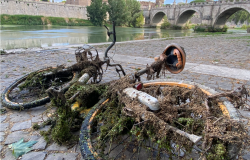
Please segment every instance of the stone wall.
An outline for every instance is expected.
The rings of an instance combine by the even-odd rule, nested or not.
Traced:
[[[66,0],[66,3],[65,4],[79,5],[84,6],[90,6],[91,2],[90,0]]]
[[[73,5],[57,3],[43,2],[22,1],[15,0],[0,0],[1,4],[0,5],[0,14],[19,15],[39,15],[49,17],[55,17],[70,18],[74,18],[87,19],[87,12],[86,7],[77,5]]]

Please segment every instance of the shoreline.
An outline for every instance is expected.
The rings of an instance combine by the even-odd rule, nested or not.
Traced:
[[[86,44],[72,44],[68,45],[60,45],[56,46],[40,47],[34,47],[26,48],[26,49],[22,47],[18,48],[10,49],[0,49],[0,51],[4,51],[7,53],[1,53],[0,55],[5,55],[18,53],[30,51],[34,51],[51,50],[63,50],[71,48],[76,48],[81,47]],[[126,41],[118,42],[114,43],[116,44],[139,43],[144,42],[155,41],[168,40],[172,40],[190,38],[206,37],[223,36],[229,36],[246,35],[250,35],[249,33],[242,33],[232,34],[228,33],[230,34],[218,34],[200,35],[190,36],[180,37],[176,37],[158,38],[149,39],[135,40]],[[111,44],[111,42],[102,42],[100,43],[87,43],[86,45],[96,46],[107,45]]]
[[[174,79],[177,81],[189,81],[198,83],[214,89],[219,92],[227,90],[234,90],[238,87],[244,85],[250,90],[250,81],[247,79],[237,79],[237,77],[230,77],[224,74],[215,74],[215,69],[218,73],[222,73],[225,67],[236,69],[244,69],[250,72],[250,36],[243,35],[214,36],[167,39],[162,39],[143,41],[133,41],[125,43],[117,43],[115,47],[109,52],[109,56],[116,58],[121,58],[123,62],[119,62],[123,67],[127,74],[134,73],[137,69],[141,69],[145,68],[146,64],[153,61],[154,56],[161,54],[167,44],[173,43],[177,43],[183,47],[187,55],[186,68],[180,74],[172,74],[168,72],[160,77],[166,79]],[[29,109],[23,112],[7,109],[7,113],[1,115],[1,123],[3,131],[1,136],[2,140],[0,143],[1,158],[4,160],[14,160],[13,156],[8,148],[8,145],[22,138],[26,141],[30,140],[31,138],[39,141],[39,146],[36,145],[32,151],[24,156],[32,159],[36,155],[43,154],[43,156],[56,158],[65,157],[69,157],[73,160],[82,160],[79,145],[68,148],[64,146],[60,146],[54,143],[48,144],[40,134],[32,129],[32,125],[36,123],[42,123],[42,117],[47,108],[43,105],[35,108]],[[36,48],[3,55],[1,55],[1,84],[0,89],[1,93],[8,86],[13,83],[16,79],[21,77],[28,73],[46,67],[64,64],[69,66],[75,63],[75,48],[67,48],[63,47],[59,49],[45,48]],[[102,83],[108,82],[119,78],[114,68],[109,67],[105,72],[103,78]],[[238,110],[242,115],[249,119],[243,119],[250,132],[250,125],[249,121],[250,111]],[[98,51],[103,54],[110,42],[103,44],[94,44]],[[244,159],[249,159],[250,154],[248,147],[245,151]],[[22,127],[22,130],[17,130],[11,131],[15,124]],[[146,75],[142,75],[142,81],[145,81]],[[195,72],[195,68],[199,68],[201,72]],[[23,125],[24,122],[29,122],[28,126]],[[4,107],[0,103],[0,108]],[[249,36],[249,39],[244,38]],[[192,67],[190,63],[194,64]],[[44,130],[49,128],[43,128]]]

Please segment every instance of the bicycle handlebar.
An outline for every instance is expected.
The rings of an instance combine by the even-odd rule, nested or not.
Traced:
[[[113,31],[110,32],[108,28],[106,28],[108,27],[104,25],[104,26],[107,30],[107,33],[110,38],[111,33],[112,35],[113,33],[113,41],[110,45],[106,50],[105,53],[104,60],[107,60],[108,59],[108,55],[107,55],[109,50],[113,47],[116,41],[116,36],[115,27],[115,23],[113,20]]]

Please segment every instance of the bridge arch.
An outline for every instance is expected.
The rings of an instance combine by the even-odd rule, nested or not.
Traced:
[[[167,15],[164,11],[160,11],[158,12],[157,12],[152,16],[152,20],[151,21],[154,26],[158,26],[163,22],[163,18],[166,14],[167,17]]]
[[[243,10],[248,11],[246,12],[250,13],[250,8],[246,6],[235,6],[231,7],[226,7],[221,10],[220,14],[219,14],[214,18],[213,27],[220,28],[222,28],[226,23],[229,17],[238,11]]]
[[[191,9],[189,8],[184,10],[179,14],[180,15],[176,18],[178,18],[176,22],[177,27],[178,26],[182,26],[190,19],[193,14],[197,12],[197,13],[201,14],[200,11],[194,8]]]

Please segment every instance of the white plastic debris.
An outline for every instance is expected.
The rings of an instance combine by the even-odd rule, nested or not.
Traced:
[[[89,74],[88,73],[84,73],[79,79],[78,82],[81,84],[86,84],[90,78]]]
[[[153,97],[150,95],[144,92],[136,90],[137,89],[131,88],[127,88],[122,91],[129,97],[133,99],[135,99],[137,97],[140,102],[150,108],[151,110],[156,111],[160,109],[160,106],[158,100],[154,97]]]

